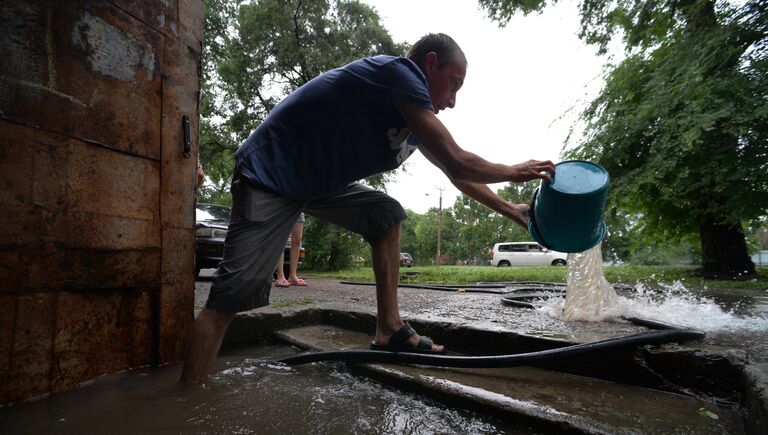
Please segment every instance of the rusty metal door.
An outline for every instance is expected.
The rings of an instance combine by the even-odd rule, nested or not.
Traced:
[[[101,1],[0,1],[0,209],[3,217],[0,221],[0,404],[66,389],[100,375],[132,367],[180,360],[193,315],[194,287],[194,209],[200,66],[203,12],[203,0]],[[185,155],[184,115],[189,119],[189,152]]]

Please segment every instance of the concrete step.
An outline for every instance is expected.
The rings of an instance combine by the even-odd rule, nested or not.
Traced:
[[[419,392],[451,404],[485,412],[515,421],[528,422],[534,421],[554,429],[593,433],[658,433],[735,434],[746,433],[738,410],[714,404],[697,398],[552,371],[526,367],[495,369],[468,369],[386,364],[356,364],[352,367],[359,372],[396,387]],[[302,349],[318,351],[368,349],[373,337],[362,333],[327,325],[314,325],[277,331],[278,337]]]

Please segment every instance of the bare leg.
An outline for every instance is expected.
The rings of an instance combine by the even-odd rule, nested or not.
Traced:
[[[375,339],[376,344],[387,344],[392,334],[403,326],[403,322],[400,318],[397,297],[397,288],[399,273],[400,227],[399,224],[390,228],[372,248],[372,259],[376,283],[377,299],[377,323]],[[418,334],[414,334],[408,340],[409,344],[416,346],[421,338]],[[433,344],[433,350],[442,351],[444,346]]]
[[[276,268],[277,276],[277,280],[285,280],[286,278],[284,273],[284,269],[283,265],[284,261],[284,253],[281,252],[281,254],[278,260],[277,266]]]
[[[297,274],[298,262],[303,232],[304,222],[297,222],[293,228],[291,237],[290,260],[290,265],[289,280],[296,281],[298,278]]]
[[[222,342],[225,333],[235,314],[222,312],[204,307],[193,324],[189,342],[187,348],[180,383],[185,384],[192,384],[206,379],[212,368]]]

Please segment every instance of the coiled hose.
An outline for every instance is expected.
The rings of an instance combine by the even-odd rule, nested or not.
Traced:
[[[367,350],[358,350],[336,351],[309,353],[286,358],[278,361],[287,365],[298,365],[323,361],[342,361],[358,363],[402,363],[446,367],[479,368],[496,368],[529,365],[540,362],[578,356],[600,351],[607,351],[647,345],[662,344],[672,342],[679,342],[703,338],[704,334],[699,331],[683,329],[668,329],[642,333],[590,343],[574,345],[556,349],[519,354],[491,356],[453,356]]]
[[[368,350],[350,350],[307,353],[282,359],[277,362],[289,365],[298,365],[324,361],[341,361],[357,363],[399,363],[446,367],[475,368],[495,368],[521,366],[593,353],[649,345],[655,345],[673,342],[681,342],[703,338],[705,334],[700,331],[651,320],[635,318],[622,318],[635,324],[656,330],[589,343],[578,344],[560,348],[519,354],[488,356],[454,356]],[[507,295],[502,298],[504,304],[532,308],[531,303],[516,301]],[[413,288],[457,291],[458,286],[421,286],[407,286]],[[341,282],[345,284],[370,285],[365,283]]]

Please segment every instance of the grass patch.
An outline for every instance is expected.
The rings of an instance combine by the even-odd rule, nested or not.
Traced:
[[[401,282],[420,284],[464,284],[481,282],[528,281],[559,282],[565,283],[567,268],[562,266],[510,267],[502,268],[487,266],[432,266],[418,267],[401,268]],[[639,282],[651,286],[662,284],[670,284],[680,280],[686,287],[697,288],[768,289],[768,267],[758,267],[758,277],[747,280],[721,280],[705,279],[695,274],[696,267],[668,266],[651,266],[622,265],[604,267],[604,273],[608,281],[615,284],[620,283],[632,285]],[[374,278],[372,268],[357,268],[333,272],[303,271],[303,274],[320,279],[335,279],[339,280],[373,282]],[[405,276],[405,272],[415,272],[415,274]]]

